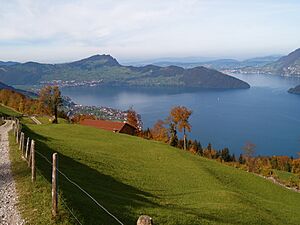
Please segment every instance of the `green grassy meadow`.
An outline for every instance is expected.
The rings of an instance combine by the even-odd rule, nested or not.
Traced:
[[[0,116],[14,116],[18,117],[16,116],[21,116],[21,113],[18,112],[8,107],[4,106],[0,104]]]
[[[52,120],[53,118],[49,116],[38,116],[35,118],[43,124],[52,124]],[[60,118],[58,118],[58,123],[62,124],[63,123],[68,123],[68,121],[64,119]]]
[[[27,124],[23,128],[25,133],[36,140],[36,150],[50,159],[53,152],[59,152],[59,169],[94,197],[125,224],[135,224],[138,217],[142,214],[150,215],[153,219],[155,224],[167,225],[232,224],[299,224],[300,218],[300,194],[281,187],[256,175],[203,158],[158,142],[150,141],[139,138],[78,125],[64,124],[45,124],[41,125]],[[117,223],[77,188],[63,177],[59,175],[60,192],[67,204],[80,219],[81,223],[90,225],[97,224],[112,225]],[[37,164],[40,174],[45,180],[44,186],[50,185],[51,175],[51,166],[37,154]]]
[[[19,202],[18,206],[22,213],[22,217],[26,220],[27,224],[36,224],[59,225],[76,224],[70,214],[62,203],[63,196],[59,196],[59,208],[60,214],[58,218],[54,220],[51,216],[51,185],[49,185],[49,181],[42,175],[40,170],[37,171],[37,178],[34,184],[31,181],[31,174],[26,162],[21,158],[21,153],[17,144],[13,141],[15,140],[11,131],[9,138],[10,144],[10,155],[12,171],[16,182],[16,186],[19,197]]]

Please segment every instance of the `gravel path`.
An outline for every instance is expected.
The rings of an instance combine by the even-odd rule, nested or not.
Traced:
[[[26,223],[22,220],[19,212],[16,205],[18,200],[17,199],[17,195],[15,185],[15,183],[13,179],[11,170],[10,166],[9,153],[8,132],[12,127],[12,121],[8,121],[2,126],[0,126],[0,225],[22,225]]]

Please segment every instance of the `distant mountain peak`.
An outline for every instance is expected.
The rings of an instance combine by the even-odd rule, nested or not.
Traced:
[[[81,60],[70,63],[71,64],[76,66],[85,67],[93,67],[110,66],[120,66],[120,65],[117,60],[110,55],[102,54],[103,55],[97,54],[86,58],[85,58]]]
[[[290,64],[295,62],[295,61],[300,59],[300,48],[297,49],[290,53],[286,56],[283,57],[278,60],[278,62],[280,62],[284,64]]]

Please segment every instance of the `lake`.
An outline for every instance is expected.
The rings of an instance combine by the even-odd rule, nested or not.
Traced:
[[[300,95],[295,95],[287,93],[287,89],[300,84],[300,79],[267,75],[233,75],[251,84],[251,88],[244,90],[225,90],[221,91],[207,90],[198,90],[167,88],[138,88],[100,87],[82,87],[66,88],[62,89],[62,93],[72,98],[73,101],[79,104],[86,105],[108,106],[114,108],[125,110],[132,106],[142,117],[144,128],[151,127],[157,120],[166,118],[172,106],[183,105],[194,110],[190,120],[192,126],[192,131],[189,135],[189,138],[200,140],[202,145],[205,146],[211,141],[213,148],[219,149],[227,147],[234,153],[239,154],[247,141],[256,144],[256,155],[283,155],[296,156],[296,153],[300,151]]]

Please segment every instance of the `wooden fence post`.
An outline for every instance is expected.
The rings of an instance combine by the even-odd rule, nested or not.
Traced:
[[[32,144],[31,153],[31,176],[32,182],[35,182],[36,178],[36,174],[35,159],[35,143],[33,140]]]
[[[22,138],[22,142],[21,147],[22,155],[24,158],[25,154],[25,135],[23,132]]]
[[[57,153],[54,153],[52,157],[52,162],[53,160],[52,167],[52,216],[55,217],[57,216],[58,208],[58,201],[57,178]]]
[[[29,145],[30,139],[31,138],[27,137],[26,147],[25,154],[24,156],[27,161],[28,159],[28,155]]]
[[[16,134],[15,133],[15,123],[13,123],[13,132],[14,138]]]
[[[34,144],[35,146],[34,140],[31,140],[31,143],[29,152],[28,163],[28,167],[31,167],[32,157],[32,149],[34,148]]]
[[[21,131],[19,142],[19,150],[22,150],[22,141],[24,133],[22,132]]]
[[[16,133],[16,142],[18,145],[19,141],[19,127],[17,124]]]

